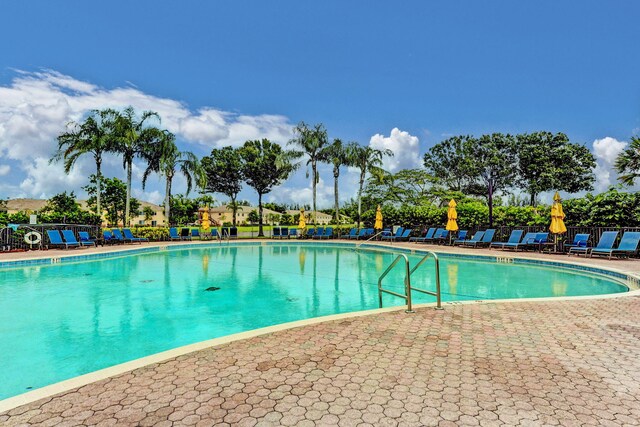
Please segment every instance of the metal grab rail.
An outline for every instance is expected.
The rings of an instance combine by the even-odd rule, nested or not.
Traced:
[[[361,245],[370,241],[376,237],[384,233],[386,231],[381,231],[373,235],[367,239],[355,244],[355,250],[357,250]]]
[[[378,282],[379,304],[380,308],[382,308],[382,293],[386,293],[405,299],[407,303],[407,308],[406,312],[410,313],[413,312],[412,307],[411,295],[410,288],[411,290],[410,279],[410,267],[408,257],[404,254],[399,254],[395,259],[387,268],[379,278]],[[393,268],[400,260],[404,260],[405,264],[405,277],[404,281],[405,289],[405,295],[386,289],[382,288],[382,281]]]
[[[413,313],[412,306],[412,298],[411,291],[416,291],[430,295],[435,296],[437,301],[436,306],[436,310],[442,310],[441,299],[440,273],[438,256],[434,252],[428,251],[426,255],[411,269],[408,257],[404,254],[399,254],[381,275],[378,281],[379,307],[382,308],[382,294],[387,293],[404,299],[407,303],[407,313]],[[419,288],[411,287],[411,276],[430,256],[433,257],[435,263],[436,285],[436,291],[434,292]],[[383,288],[382,281],[393,268],[401,260],[405,260],[405,280],[404,278],[405,291],[405,295]]]
[[[412,287],[410,285],[410,291],[413,290],[430,295],[435,296],[437,301],[436,305],[436,309],[441,310],[443,309],[441,305],[441,296],[440,275],[439,260],[437,254],[429,250],[424,257],[410,270],[409,275],[410,277],[430,256],[434,258],[435,265],[436,287],[436,291],[434,292],[423,289]]]

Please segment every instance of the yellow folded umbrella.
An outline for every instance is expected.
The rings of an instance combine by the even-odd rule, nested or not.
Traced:
[[[561,203],[561,200],[558,192],[556,192],[554,196],[554,202],[551,208],[551,223],[549,228],[550,232],[555,234],[559,234],[566,233],[567,229],[564,223],[565,214],[564,214]]]
[[[446,227],[446,230],[451,231],[457,231],[459,228],[457,222],[457,213],[456,208],[457,204],[456,204],[455,200],[451,199],[449,203],[448,214],[448,219]]]
[[[378,230],[382,230],[383,226],[383,218],[380,205],[377,206],[374,228],[374,229]]]
[[[304,209],[302,209],[301,208],[300,213],[298,228],[301,229],[305,229],[306,227],[306,223],[305,218]]]

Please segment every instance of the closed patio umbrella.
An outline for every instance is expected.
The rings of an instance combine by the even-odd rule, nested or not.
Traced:
[[[301,229],[305,229],[306,227],[306,223],[305,218],[304,209],[302,209],[301,208],[300,213],[298,228]]]
[[[202,212],[202,217],[201,226],[204,230],[208,230],[210,228],[211,224],[209,218],[209,213],[205,210],[206,211]]]
[[[383,226],[383,218],[380,205],[377,206],[374,228],[374,229],[378,230],[382,230]]]
[[[457,204],[453,198],[449,203],[448,214],[448,219],[446,227],[446,230],[451,231],[457,231],[459,228],[457,222],[457,213],[456,208]]]
[[[565,217],[561,203],[561,200],[558,192],[556,192],[554,196],[554,202],[551,208],[551,224],[549,228],[550,232],[556,234],[561,234],[566,233],[567,229],[563,221]]]

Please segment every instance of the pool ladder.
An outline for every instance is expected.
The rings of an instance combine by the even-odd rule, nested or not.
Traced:
[[[441,297],[439,259],[436,253],[428,251],[424,257],[411,269],[408,257],[404,254],[399,254],[381,275],[378,280],[379,307],[382,308],[383,304],[382,299],[382,294],[387,293],[404,299],[407,304],[407,313],[413,313],[412,304],[412,291],[416,291],[437,297],[436,298],[436,310],[442,310]],[[434,258],[435,266],[436,288],[435,292],[411,286],[411,275],[430,257]],[[405,266],[404,290],[404,294],[398,293],[382,287],[383,280],[399,261],[404,261]]]

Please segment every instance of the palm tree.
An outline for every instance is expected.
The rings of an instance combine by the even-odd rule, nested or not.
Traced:
[[[91,154],[96,164],[96,203],[97,213],[102,219],[101,200],[101,184],[102,178],[101,167],[103,154],[111,150],[115,140],[114,127],[118,114],[115,110],[109,109],[91,111],[90,115],[81,123],[70,122],[68,127],[73,128],[58,136],[58,149],[49,162],[56,162],[64,159],[64,171],[68,174],[78,158],[86,154]]]
[[[363,188],[366,176],[367,173],[380,174],[384,173],[381,167],[384,156],[393,156],[393,152],[389,149],[381,150],[373,148],[369,146],[362,146],[354,142],[349,144],[347,148],[347,156],[351,165],[357,167],[360,171],[358,197],[358,226],[360,226],[361,218],[361,201]]]
[[[317,209],[316,204],[316,188],[319,178],[317,167],[319,162],[325,161],[323,151],[329,144],[326,130],[323,124],[316,124],[313,128],[309,128],[305,122],[300,122],[294,130],[295,138],[289,141],[289,145],[293,145],[299,149],[292,154],[298,158],[308,155],[307,166],[311,166],[312,174],[313,213],[313,223],[315,223],[315,217]],[[306,177],[309,178],[309,172],[307,169]]]
[[[134,108],[130,106],[120,113],[117,122],[118,141],[112,151],[122,155],[123,159],[123,166],[126,170],[127,176],[127,186],[125,208],[125,221],[127,226],[130,220],[130,207],[132,176],[132,168],[133,160],[137,157],[145,157],[145,152],[152,140],[159,132],[158,128],[146,126],[148,119],[155,118],[160,122],[160,117],[156,112],[148,111],[143,112],[139,119],[137,118]]]
[[[640,177],[640,137],[632,137],[628,148],[627,148],[619,154],[615,162],[615,167],[618,173],[621,174],[618,179],[627,185],[633,185],[635,179]]]
[[[338,189],[340,170],[340,166],[350,166],[350,160],[346,148],[340,139],[336,138],[331,145],[327,146],[323,151],[322,156],[326,160],[333,165],[334,187],[334,198],[335,218],[336,224],[339,224],[339,193]]]
[[[170,221],[170,205],[172,186],[172,181],[177,172],[180,172],[185,178],[187,182],[187,188],[186,195],[190,192],[195,181],[196,187],[203,188],[206,186],[206,175],[198,159],[193,153],[185,151],[181,153],[175,143],[175,135],[165,130],[161,134],[154,143],[147,145],[142,155],[148,163],[147,169],[144,171],[142,183],[144,189],[147,179],[152,171],[165,176],[166,180],[164,205],[166,221]]]

